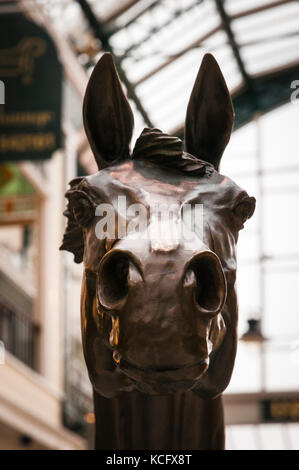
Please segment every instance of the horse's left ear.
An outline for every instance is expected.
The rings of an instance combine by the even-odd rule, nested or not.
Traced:
[[[90,77],[85,94],[83,106],[83,116],[85,131],[99,168],[102,169],[116,161],[123,160],[129,156],[130,150],[130,144],[134,123],[133,114],[129,103],[123,91],[122,86],[110,53],[105,53],[100,59],[96,65]]]
[[[234,119],[234,114],[230,95],[225,81],[218,64],[215,59],[211,54],[206,54],[203,59],[193,88],[187,109],[185,131],[185,146],[187,152],[204,160],[213,164],[218,171],[221,157],[230,138]]]

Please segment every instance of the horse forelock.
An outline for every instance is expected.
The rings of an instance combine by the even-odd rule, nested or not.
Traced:
[[[160,130],[155,128],[145,128],[140,135],[135,144],[132,155],[132,160],[139,160],[148,161],[155,165],[165,168],[179,171],[186,174],[202,176],[210,176],[215,170],[213,165],[188,153],[183,150],[183,144],[182,140],[175,136],[172,136],[164,133]]]

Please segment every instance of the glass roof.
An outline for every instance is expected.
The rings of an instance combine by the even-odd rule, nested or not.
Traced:
[[[48,15],[55,26],[69,41],[83,66],[90,70],[103,52],[109,48],[117,58],[143,108],[142,116],[136,118],[136,129],[137,134],[146,125],[152,125],[161,128],[168,133],[177,133],[182,131],[187,104],[196,74],[203,56],[208,51],[214,54],[220,65],[230,90],[233,94],[242,89],[249,88],[256,75],[267,74],[299,63],[299,3],[295,0],[180,0],[94,0],[89,0],[85,2],[91,9],[100,24],[102,33],[101,40],[95,38],[81,7],[82,2],[78,0],[24,0],[23,4],[37,4],[42,11]],[[140,107],[136,101],[136,113]]]

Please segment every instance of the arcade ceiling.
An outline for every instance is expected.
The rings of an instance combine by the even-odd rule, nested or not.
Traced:
[[[232,94],[236,116],[235,129],[252,119],[256,113],[264,113],[290,100],[292,80],[299,79],[299,2],[295,0],[96,0],[34,0],[53,21],[58,30],[66,37],[84,67],[90,71],[104,50],[112,52],[121,78],[141,125],[161,128],[167,132],[182,136],[186,107],[192,86],[203,55],[208,51],[214,54],[219,63]]]

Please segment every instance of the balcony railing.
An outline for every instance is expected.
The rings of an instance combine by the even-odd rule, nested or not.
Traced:
[[[37,350],[37,345],[39,330],[39,326],[29,315],[22,312],[16,308],[8,301],[4,297],[0,296],[0,340],[4,342],[5,349],[33,369],[37,368],[36,354]]]

